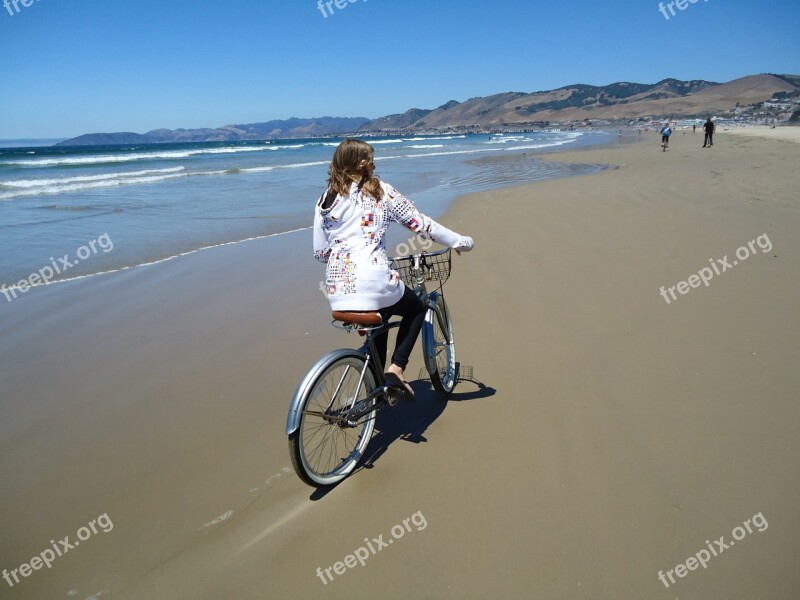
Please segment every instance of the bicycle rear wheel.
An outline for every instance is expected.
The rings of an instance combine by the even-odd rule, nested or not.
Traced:
[[[424,355],[426,367],[429,373],[432,384],[437,393],[442,396],[447,396],[451,394],[456,384],[456,363],[455,346],[452,321],[448,305],[442,295],[438,293],[432,293],[431,298],[437,308],[428,310],[423,328]]]
[[[337,358],[321,370],[318,376],[308,386],[301,404],[301,415],[299,428],[289,436],[289,448],[291,461],[295,471],[302,480],[312,486],[325,486],[337,483],[349,475],[354,469],[363,456],[373,433],[377,408],[375,399],[370,401],[372,407],[354,423],[345,421],[342,417],[343,412],[353,404],[364,400],[377,384],[373,370],[367,366],[363,381],[358,383],[365,366],[365,358],[350,355]]]

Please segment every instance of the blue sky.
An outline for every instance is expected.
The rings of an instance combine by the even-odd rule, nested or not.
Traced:
[[[298,116],[380,116],[413,108],[434,108],[445,102],[506,91],[538,91],[574,83],[605,84],[621,81],[653,83],[667,77],[724,81],[763,72],[800,74],[800,2],[796,0],[700,0],[666,20],[654,0],[493,0],[358,0],[324,17],[315,0],[158,0],[24,0],[32,5],[4,8],[0,0],[0,139],[66,137],[92,132],[127,131],[141,132],[160,127],[210,127]]]

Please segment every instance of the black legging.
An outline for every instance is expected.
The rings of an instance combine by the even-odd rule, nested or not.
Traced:
[[[417,295],[410,288],[405,287],[404,296],[392,306],[378,310],[385,322],[391,316],[395,315],[402,317],[398,330],[395,349],[391,362],[405,369],[408,363],[409,358],[420,332],[425,316],[426,308]],[[388,336],[388,332],[377,337],[374,341],[385,371],[388,366],[386,360]]]

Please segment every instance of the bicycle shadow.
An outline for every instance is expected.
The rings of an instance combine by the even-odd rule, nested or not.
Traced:
[[[473,372],[473,367],[457,363],[457,385],[453,392],[447,399],[449,401],[454,401],[458,402],[484,398],[492,396],[496,393],[496,389],[486,385],[482,382],[474,377]],[[471,388],[477,388],[467,392],[464,387]]]
[[[461,367],[457,386],[449,397],[443,398],[436,393],[431,384],[426,372],[420,374],[420,378],[410,382],[416,394],[415,402],[407,404],[401,402],[394,408],[380,415],[376,421],[375,431],[359,466],[349,477],[355,476],[361,470],[372,469],[377,462],[396,441],[403,441],[418,444],[427,442],[425,432],[444,412],[449,402],[459,402],[492,397],[497,390],[472,377],[472,367]],[[310,499],[314,501],[321,499],[339,485],[328,488],[319,488],[311,494]]]
[[[452,394],[444,399],[436,393],[429,379],[426,371],[422,370],[418,379],[410,382],[417,399],[411,404],[400,403],[394,408],[382,414],[377,418],[374,432],[360,465],[351,473],[350,478],[365,469],[371,469],[389,448],[393,444],[399,440],[417,444],[427,442],[424,432],[440,417],[449,402],[461,402],[491,397],[496,393],[496,389],[487,385],[473,377],[472,367],[459,365],[458,382]],[[318,488],[309,496],[312,501],[320,500],[340,484],[326,488]]]
[[[448,401],[438,396],[429,382],[430,381],[409,381],[417,398],[413,403],[400,403],[392,409],[385,412],[377,417],[372,438],[359,465],[348,477],[354,477],[362,470],[371,469],[393,443],[399,440],[418,444],[427,442],[424,432],[444,411]],[[347,478],[341,482],[328,488],[318,488],[310,495],[310,500],[315,501],[320,500],[342,483],[346,482]]]

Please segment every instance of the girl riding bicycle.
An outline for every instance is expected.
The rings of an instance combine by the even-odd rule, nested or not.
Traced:
[[[434,241],[452,248],[458,253],[471,250],[474,245],[472,238],[459,235],[418,211],[414,204],[391,186],[374,175],[374,148],[361,140],[347,138],[335,150],[329,171],[328,187],[317,202],[314,219],[314,257],[326,264],[326,289],[332,311],[378,311],[384,321],[395,314],[401,317],[395,349],[387,373],[387,380],[405,387],[411,398],[415,394],[403,375],[424,320],[426,308],[414,292],[405,286],[398,274],[390,269],[385,246],[385,233],[392,222],[399,223],[413,232],[428,236]],[[386,365],[387,335],[381,335],[375,341],[382,363]]]

